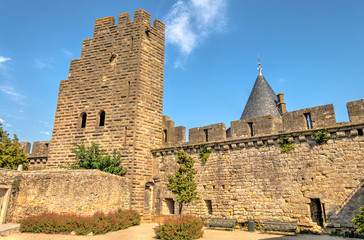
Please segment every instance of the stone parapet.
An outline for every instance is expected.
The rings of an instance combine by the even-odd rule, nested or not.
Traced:
[[[48,170],[24,172],[4,169],[0,169],[0,184],[12,185],[12,193],[10,199],[6,218],[7,222],[16,222],[25,217],[31,215],[36,215],[48,211],[59,213],[74,213],[84,215],[90,215],[98,211],[108,212],[120,209],[130,209],[130,196],[131,192],[130,185],[128,178],[110,174],[96,170]]]

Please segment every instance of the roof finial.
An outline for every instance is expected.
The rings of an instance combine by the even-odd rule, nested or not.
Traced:
[[[256,68],[260,71],[259,72],[260,77],[262,75],[261,70],[262,70],[259,56],[258,57],[258,68]]]

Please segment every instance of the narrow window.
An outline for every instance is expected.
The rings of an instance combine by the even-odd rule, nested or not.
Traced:
[[[317,223],[319,226],[323,226],[323,213],[320,199],[311,199],[310,208],[311,213],[311,217],[312,221]]]
[[[132,82],[128,81],[128,90],[127,97],[131,96],[130,95],[130,91],[131,83]]]
[[[86,126],[87,114],[86,113],[82,113],[81,116],[81,128],[85,128]]]
[[[254,133],[253,122],[248,122],[250,136],[254,136]]]
[[[165,201],[168,209],[168,213],[170,214],[174,214],[175,212],[175,204],[174,200],[170,198],[166,198]]]
[[[208,129],[204,129],[206,130],[203,130],[205,135],[205,142],[208,142],[209,141],[208,136]]]
[[[166,142],[167,144],[168,140],[167,130],[163,130],[163,138],[165,144]]]
[[[131,52],[133,49],[133,35],[131,38]]]
[[[311,114],[309,113],[305,113],[304,115],[305,117],[307,128],[308,129],[312,129]]]
[[[205,200],[205,202],[208,214],[211,215],[212,215],[213,211],[212,210],[212,201],[210,200]]]
[[[101,110],[103,111],[100,111],[99,116],[99,126],[104,126],[105,124],[105,111]]]

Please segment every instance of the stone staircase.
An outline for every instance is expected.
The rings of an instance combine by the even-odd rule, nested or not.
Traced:
[[[143,214],[142,223],[150,223],[152,222],[152,218],[151,213],[149,210],[143,210]]]
[[[8,224],[0,224],[0,236],[7,236],[14,233],[18,233],[20,228],[20,224],[10,223],[6,223]]]

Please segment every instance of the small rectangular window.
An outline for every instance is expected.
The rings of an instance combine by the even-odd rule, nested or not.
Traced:
[[[253,122],[249,122],[248,121],[249,131],[250,136],[254,136],[254,133]]]
[[[104,126],[105,124],[105,119],[106,115],[105,117],[105,111],[100,111],[99,116],[99,126]]]
[[[87,114],[86,113],[82,113],[81,116],[81,128],[85,128],[86,126]]]
[[[209,129],[205,129],[204,131],[203,129],[205,136],[205,142],[208,142],[209,141],[208,130]]]
[[[163,137],[164,143],[167,143],[168,141],[168,137],[167,130],[163,130]]]
[[[307,129],[312,129],[312,127],[311,114],[309,113],[305,113],[304,115],[305,117]]]

